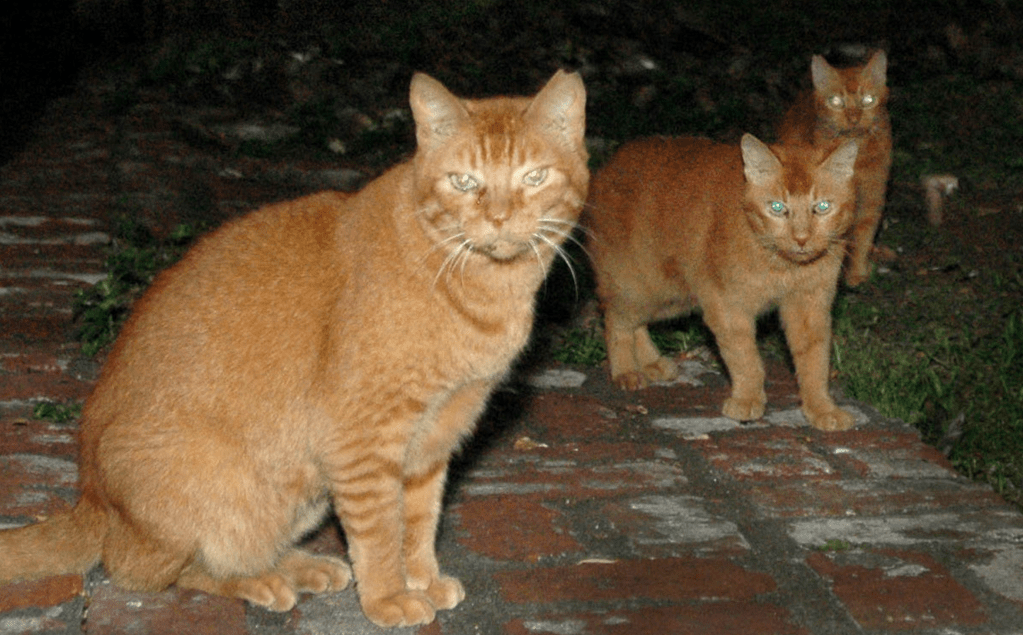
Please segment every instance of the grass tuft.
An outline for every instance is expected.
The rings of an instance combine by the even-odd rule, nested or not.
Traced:
[[[112,251],[104,263],[108,276],[92,287],[78,291],[74,298],[74,312],[79,323],[76,335],[82,345],[82,352],[87,356],[94,356],[114,341],[134,302],[148,287],[158,273],[178,260],[186,251],[200,231],[197,226],[185,223],[177,225],[166,238],[158,239],[145,226],[126,216],[122,216],[116,223]]]

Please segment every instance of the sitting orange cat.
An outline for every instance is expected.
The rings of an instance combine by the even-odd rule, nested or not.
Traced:
[[[130,589],[157,590],[172,584],[240,598],[280,612],[294,607],[299,593],[336,591],[348,585],[352,573],[341,559],[305,553],[293,544],[322,521],[332,504],[344,528],[363,610],[378,625],[422,624],[464,599],[461,583],[440,573],[434,543],[448,463],[530,336],[536,291],[583,207],[589,180],[584,144],[585,92],[579,75],[558,72],[534,98],[457,99],[438,82],[420,73],[412,79],[410,98],[419,146],[413,160],[391,169],[352,197],[330,192],[267,207],[206,236],[181,262],[158,277],[123,329],[82,416],[81,499],[72,512],[0,534],[0,582],[86,570],[101,559],[114,582]]]
[[[759,419],[765,412],[764,367],[756,347],[756,316],[777,305],[798,375],[802,409],[811,426],[824,430],[844,430],[854,425],[852,416],[835,405],[828,392],[831,326],[830,311],[845,250],[844,237],[854,213],[853,169],[858,146],[851,140],[829,154],[808,146],[767,146],[748,133],[738,147],[696,138],[650,138],[627,143],[593,179],[585,223],[591,232],[587,247],[592,257],[605,321],[605,334],[612,378],[622,388],[635,390],[653,381],[671,380],[679,373],[673,361],[661,355],[650,338],[646,325],[700,308],[730,374],[733,391],[722,407],[725,416],[742,421]]]
[[[894,252],[873,245],[882,214],[891,164],[892,143],[890,122],[886,106],[889,92],[886,84],[887,60],[884,51],[877,51],[864,66],[835,70],[822,56],[812,56],[811,67],[813,90],[803,93],[785,115],[779,126],[780,143],[809,143],[831,150],[850,139],[857,139],[860,146],[855,168],[856,209],[851,227],[851,241],[845,276],[848,285],[857,286],[870,276],[870,256],[888,259],[894,258]]]

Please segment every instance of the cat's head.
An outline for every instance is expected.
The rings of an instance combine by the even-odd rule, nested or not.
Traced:
[[[411,82],[410,101],[415,121],[418,146],[415,160],[417,211],[427,233],[451,258],[470,259],[482,257],[495,262],[510,262],[525,258],[547,265],[572,230],[587,194],[589,176],[584,138],[586,94],[580,75],[558,71],[534,97],[499,97],[477,100],[459,99],[437,81],[423,74],[416,74]]]
[[[880,117],[884,117],[888,93],[886,82],[887,59],[884,51],[876,51],[864,66],[836,70],[822,56],[814,55],[811,62],[811,74],[819,119],[823,118],[836,133],[847,133],[859,130],[866,131],[871,129]]]
[[[762,244],[785,260],[798,264],[809,264],[828,254],[841,257],[844,236],[852,221],[855,199],[852,177],[858,149],[857,140],[847,141],[829,154],[822,156],[823,150],[811,146],[785,145],[769,147],[752,135],[746,133],[740,142],[746,183],[746,206],[748,218]]]

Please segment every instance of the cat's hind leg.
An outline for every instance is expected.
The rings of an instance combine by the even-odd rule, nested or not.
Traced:
[[[338,558],[311,554],[299,549],[291,549],[280,558],[275,567],[261,574],[247,575],[220,576],[212,574],[201,561],[194,562],[183,570],[176,583],[179,587],[190,588],[217,595],[242,599],[273,611],[288,611],[294,607],[301,593],[323,593],[336,592],[345,589],[351,580],[351,571],[347,564]]]
[[[635,331],[635,357],[644,377],[650,382],[663,382],[675,380],[679,375],[679,369],[675,361],[661,353],[652,340],[647,327],[641,327]]]
[[[153,592],[162,590],[174,583],[193,556],[193,552],[185,545],[174,545],[158,539],[139,524],[127,522],[116,512],[110,512],[108,519],[108,530],[104,540],[102,560],[107,573],[115,584],[129,590]]]
[[[261,518],[260,528],[251,527],[247,532],[240,529],[248,523],[226,523],[211,529],[195,557],[178,578],[177,585],[223,596],[240,598],[273,611],[287,611],[294,607],[300,594],[337,592],[345,588],[353,578],[349,566],[339,558],[312,554],[291,546],[321,523],[330,506],[324,493],[301,504],[288,515],[279,516],[271,515]]]
[[[608,306],[604,314],[605,341],[607,350],[612,382],[622,389],[632,391],[644,388],[651,382],[666,378],[673,370],[661,363],[662,357],[651,340],[644,321],[623,311],[620,307]]]
[[[104,564],[114,582],[118,585],[131,590],[160,591],[173,584],[217,595],[242,599],[275,611],[287,611],[294,607],[301,592],[319,593],[342,590],[352,578],[348,566],[340,559],[310,555],[295,549],[287,552],[272,570],[256,575],[213,575],[201,555],[182,546],[177,548],[149,537],[139,529],[119,520],[111,522],[103,558]],[[238,566],[233,560],[229,566]]]

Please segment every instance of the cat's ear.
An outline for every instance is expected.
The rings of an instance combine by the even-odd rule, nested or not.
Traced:
[[[827,93],[834,92],[837,86],[841,86],[841,78],[837,71],[820,55],[814,55],[811,60],[811,73],[812,83],[816,92],[821,93]]]
[[[850,139],[837,148],[825,161],[822,165],[823,169],[831,173],[844,180],[851,178],[853,176],[855,163],[858,153],[859,145],[858,141],[854,139]]]
[[[777,157],[768,146],[751,134],[745,133],[741,140],[741,148],[746,179],[751,184],[759,186],[768,186],[777,180],[782,170],[782,165]]]
[[[568,73],[559,69],[554,75],[533,99],[523,117],[536,123],[542,128],[553,132],[562,136],[576,148],[582,148],[584,144],[586,92],[581,76],[577,72]]]
[[[885,52],[880,50],[874,53],[864,68],[861,74],[865,81],[872,86],[880,88],[886,85],[887,60]]]
[[[423,73],[415,73],[411,81],[410,90],[410,105],[416,125],[417,144],[423,148],[431,148],[454,134],[463,123],[469,120],[469,114],[461,100],[450,92],[438,81]]]

